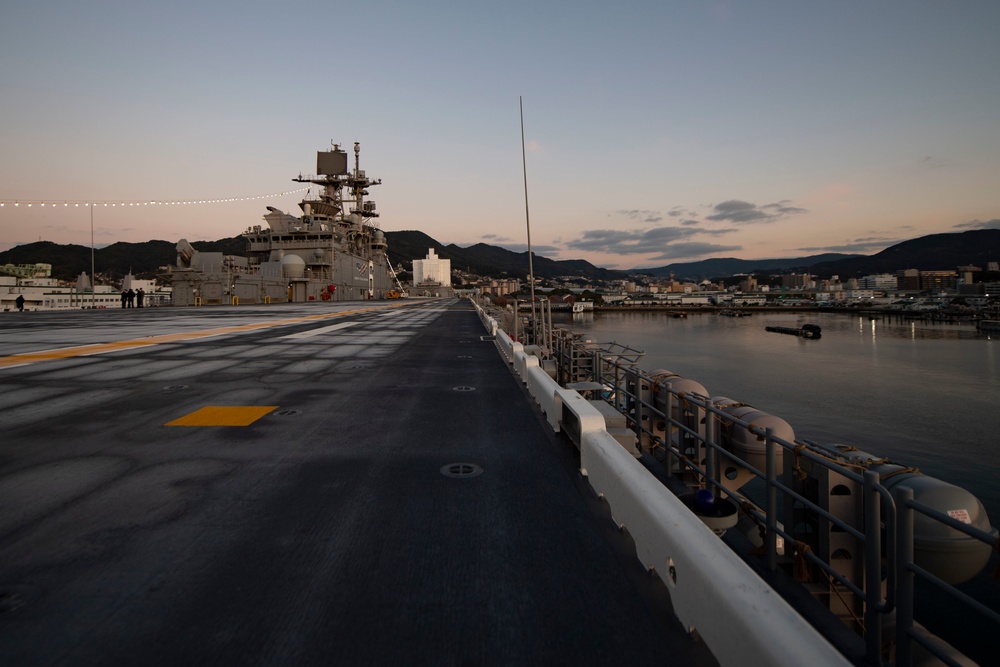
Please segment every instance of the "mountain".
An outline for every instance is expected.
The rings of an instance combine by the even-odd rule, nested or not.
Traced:
[[[672,273],[678,279],[698,280],[730,276],[740,273],[808,272],[820,277],[835,275],[845,278],[912,268],[923,270],[950,270],[960,265],[973,264],[983,267],[990,261],[1000,261],[1000,229],[987,229],[955,233],[934,234],[902,242],[871,256],[828,254],[786,259],[743,260],[735,258],[718,258],[626,272],[604,269],[584,260],[554,260],[534,254],[533,261],[534,275],[544,278],[576,276],[591,280],[612,280],[640,274],[665,277]],[[523,278],[528,274],[528,254],[513,252],[500,247],[481,243],[464,248],[454,244],[444,245],[421,231],[385,232],[392,264],[412,268],[412,260],[425,257],[429,248],[433,248],[438,256],[451,260],[452,268],[485,276]],[[116,243],[94,251],[97,272],[111,279],[119,279],[130,271],[138,277],[153,277],[161,266],[174,264],[176,257],[175,242],[155,240],[142,243]],[[54,277],[71,281],[84,272],[90,273],[91,249],[84,246],[38,242],[18,246],[0,253],[0,264],[52,264]],[[200,251],[244,256],[247,244],[241,236],[191,244]]]
[[[664,277],[673,273],[677,279],[701,280],[708,278],[725,277],[743,273],[756,273],[807,272],[824,279],[836,274],[842,279],[880,273],[891,273],[905,269],[934,270],[954,270],[957,266],[973,264],[984,268],[988,261],[1000,261],[1000,229],[985,229],[962,232],[934,234],[898,243],[874,255],[847,255],[834,253],[787,259],[742,260],[734,258],[718,258],[688,263],[680,263],[649,269],[636,269],[630,273]]]
[[[806,257],[752,260],[746,260],[735,258],[716,258],[695,262],[670,264],[666,266],[647,269],[636,269],[630,273],[650,275],[657,277],[667,277],[672,274],[678,279],[699,281],[700,280],[758,272],[763,273],[778,273],[798,268],[805,270],[815,264],[826,263],[844,259],[862,258],[866,256],[830,253]]]
[[[890,273],[903,269],[915,268],[922,270],[952,270],[961,265],[976,265],[984,269],[987,262],[1000,261],[1000,229],[983,229],[956,233],[933,234],[902,242],[871,256],[850,258],[818,263],[811,267],[811,272],[824,276],[838,274],[842,279],[877,273]]]
[[[94,251],[94,263],[98,273],[113,279],[120,279],[129,272],[138,277],[151,277],[157,273],[159,267],[173,264],[176,260],[176,242],[152,240],[141,243],[118,242]],[[53,277],[63,280],[75,280],[82,272],[91,273],[91,248],[78,245],[62,245],[47,241],[42,241],[17,246],[0,253],[0,264],[23,264],[46,263],[52,265]],[[245,254],[246,242],[241,236],[210,242],[192,242],[195,249],[204,252],[222,252],[226,254]]]
[[[468,271],[479,275],[523,277],[528,274],[528,253],[517,253],[495,246],[480,243],[466,248],[454,244],[444,245],[420,231],[385,232],[389,258],[394,266],[403,264],[407,270],[412,269],[412,260],[426,257],[429,248],[434,248],[438,256],[451,260],[453,269]],[[153,240],[142,243],[119,242],[94,251],[94,262],[98,273],[113,279],[119,279],[130,272],[139,277],[153,277],[160,267],[173,264],[176,259],[175,242]],[[0,264],[22,264],[47,263],[53,265],[53,277],[64,280],[73,280],[83,272],[90,273],[91,248],[78,245],[61,245],[47,241],[20,245],[0,254]],[[536,276],[546,278],[578,276],[591,280],[607,280],[627,277],[626,273],[599,268],[583,260],[556,261],[534,254],[533,267]],[[210,242],[192,242],[196,250],[236,255],[246,255],[246,242],[241,236]]]
[[[464,248],[454,244],[443,245],[422,232],[416,231],[385,232],[389,248],[389,257],[394,266],[402,262],[408,268],[412,266],[412,260],[426,257],[429,248],[433,248],[439,257],[451,260],[452,268],[484,276],[499,277],[505,274],[511,277],[525,277],[528,273],[528,252],[516,253],[497,246],[480,243]],[[554,278],[565,276],[577,276],[592,280],[626,279],[628,273],[597,267],[584,260],[553,260],[534,253],[532,263],[533,272],[537,277]]]

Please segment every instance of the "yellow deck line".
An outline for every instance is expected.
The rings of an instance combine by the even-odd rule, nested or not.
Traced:
[[[385,306],[369,307],[332,313],[313,315],[210,329],[199,331],[165,334],[137,339],[100,343],[12,355],[0,357],[0,369],[9,368],[49,360],[70,358],[80,356],[88,356],[153,345],[204,338],[232,333],[243,332],[311,321],[321,320],[378,310],[403,307],[408,304],[394,304]]]

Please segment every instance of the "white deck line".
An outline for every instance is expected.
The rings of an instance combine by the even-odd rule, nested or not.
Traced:
[[[347,328],[356,325],[358,322],[344,322],[332,325],[331,325],[293,334],[282,336],[281,339],[300,339],[307,338],[326,333]]]

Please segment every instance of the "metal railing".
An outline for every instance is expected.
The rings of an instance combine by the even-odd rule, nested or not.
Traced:
[[[603,399],[625,415],[645,451],[660,461],[666,474],[691,489],[709,489],[716,497],[735,503],[746,520],[756,525],[763,542],[755,554],[769,571],[788,570],[861,635],[868,664],[892,664],[909,667],[914,659],[914,642],[946,665],[968,664],[963,657],[914,622],[915,580],[920,579],[940,589],[1000,629],[1000,614],[918,564],[914,551],[914,514],[921,515],[982,543],[995,552],[1000,548],[995,529],[984,531],[914,499],[913,489],[901,482],[890,491],[883,481],[905,469],[879,474],[875,466],[844,458],[843,451],[805,440],[781,438],[771,427],[763,427],[729,414],[703,393],[680,390],[636,366],[643,353],[616,343],[600,343],[563,328],[534,331],[531,322],[519,321],[518,336],[531,345],[534,334],[554,362],[558,384],[589,383]],[[827,554],[817,554],[815,533],[802,532],[803,517],[842,541],[857,544],[860,563],[852,577],[836,562],[843,549],[826,548]],[[812,479],[827,476],[859,490],[856,512],[837,513],[821,494],[807,492]],[[763,469],[733,451],[731,433],[741,428],[764,443]],[[747,472],[761,489],[734,488],[730,477],[734,468]],[[883,625],[895,614],[895,636],[883,638]],[[867,463],[886,464],[881,458]]]

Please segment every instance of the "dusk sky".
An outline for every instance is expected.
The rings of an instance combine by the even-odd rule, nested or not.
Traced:
[[[773,258],[832,252],[875,253],[896,242],[932,233],[1000,226],[1000,0],[783,2],[605,1],[257,2],[4,0],[0,7],[0,250],[40,240],[91,245],[90,211],[61,202],[116,201],[126,206],[94,208],[95,244],[232,237],[261,222],[268,204],[298,215],[299,192],[266,199],[243,199],[301,188],[291,178],[315,171],[315,151],[361,141],[361,167],[384,184],[372,189],[384,231],[421,230],[444,244],[490,243],[521,252],[527,247],[518,99],[523,97],[532,244],[537,253],[556,259],[581,258],[609,268],[629,269],[716,257]],[[136,205],[148,201],[231,200],[189,205]]]

